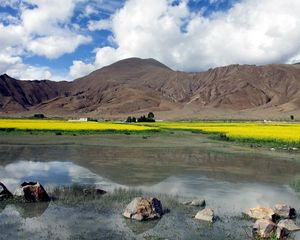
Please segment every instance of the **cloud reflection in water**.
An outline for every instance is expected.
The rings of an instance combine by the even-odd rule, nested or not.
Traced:
[[[5,166],[0,166],[0,171],[1,181],[10,189],[14,189],[21,183],[25,181],[38,181],[43,184],[52,185],[69,185],[73,183],[77,183],[102,185],[112,185],[108,181],[87,169],[74,164],[71,162],[60,162],[58,161],[48,162],[20,161],[18,162],[11,163]]]

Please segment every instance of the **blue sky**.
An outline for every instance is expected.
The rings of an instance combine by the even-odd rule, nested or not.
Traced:
[[[190,71],[201,71],[214,67],[231,64],[251,64],[292,63],[300,60],[300,31],[298,27],[300,22],[300,2],[293,0],[140,0],[39,0],[0,0],[0,74],[5,73],[20,79],[38,79],[71,80],[85,75],[92,71],[119,60],[130,57],[154,58],[177,70]]]

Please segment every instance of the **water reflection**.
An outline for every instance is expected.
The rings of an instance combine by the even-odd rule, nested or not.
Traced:
[[[61,168],[54,165],[47,166],[52,168],[51,172],[58,175],[53,177],[57,178],[57,182],[67,183],[70,182],[71,163],[91,170],[96,174],[119,184],[133,186],[137,186],[141,184],[150,186],[159,183],[172,176],[183,174],[196,174],[209,177],[220,181],[241,182],[258,182],[287,183],[296,176],[300,174],[300,161],[295,161],[249,153],[237,154],[222,152],[218,152],[198,147],[131,147],[114,147],[87,145],[83,146],[77,145],[30,145],[26,146],[18,145],[6,146],[0,145],[0,163],[3,167],[19,161],[24,162],[22,168],[14,169],[20,172],[26,170],[29,165],[33,165],[37,162],[68,162]],[[72,179],[79,168],[75,168]],[[36,165],[37,170],[40,167]]]
[[[100,185],[109,187],[111,184],[107,180],[83,167],[74,164],[70,162],[60,162],[56,161],[52,162],[44,162],[22,161],[11,163],[4,166],[0,166],[0,180],[12,191],[21,183],[25,181],[38,181],[49,186],[50,185],[70,185],[74,183],[79,183]]]

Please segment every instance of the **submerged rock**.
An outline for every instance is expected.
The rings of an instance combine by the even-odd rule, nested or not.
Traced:
[[[273,209],[269,207],[258,206],[254,208],[251,208],[247,209],[242,213],[249,217],[253,219],[262,219],[273,220],[276,216],[276,215]]]
[[[4,184],[0,182],[0,201],[13,197],[12,193],[8,190]]]
[[[95,189],[85,188],[84,190],[83,188],[83,193],[85,196],[92,195],[102,195],[108,193],[104,190],[100,189]]]
[[[183,202],[184,205],[187,205],[199,207],[205,207],[206,205],[206,203],[204,199],[193,199],[195,200],[187,201]]]
[[[254,238],[259,237],[259,238],[268,239],[272,236],[275,235],[277,236],[277,227],[275,223],[268,219],[258,219],[253,226],[252,233]]]
[[[215,218],[213,209],[207,208],[205,209],[204,209],[200,211],[196,214],[195,218],[199,220],[211,222],[214,222]]]
[[[125,218],[133,219],[141,221],[146,220],[161,218],[163,214],[163,210],[161,202],[159,200],[155,198],[147,199],[141,197],[137,197],[132,200],[127,206],[123,214]]]
[[[295,209],[285,204],[276,204],[273,209],[275,214],[277,214],[280,218],[287,219],[292,219],[296,218],[297,214]]]
[[[16,189],[14,195],[18,197],[23,197],[25,201],[32,202],[45,202],[50,201],[50,197],[49,196],[43,187],[39,182],[23,182],[20,187]]]

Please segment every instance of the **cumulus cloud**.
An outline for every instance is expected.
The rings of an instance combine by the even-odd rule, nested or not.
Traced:
[[[70,70],[69,74],[72,79],[75,79],[84,76],[88,74],[97,68],[92,64],[85,63],[82,61],[73,61],[73,63],[71,67],[70,66]]]
[[[75,35],[71,34],[64,37],[65,36],[50,36],[38,38],[34,40],[29,43],[28,44],[27,48],[36,55],[44,56],[50,59],[54,59],[59,57],[66,53],[70,53],[74,52],[76,48],[80,45],[84,43],[89,43],[91,40],[91,38],[80,35]]]
[[[81,29],[72,22],[72,18],[77,4],[83,2],[83,0],[64,0],[66,1],[56,0],[51,1],[43,0],[30,0],[10,1],[0,0],[0,6],[15,8],[18,12],[17,16],[6,15],[6,19],[1,18],[0,25],[0,74],[5,72],[10,74],[14,77],[19,77],[33,79],[40,78],[44,79],[53,76],[50,72],[50,69],[46,67],[33,66],[23,63],[24,57],[32,55],[44,56],[49,59],[55,59],[60,57],[67,53],[73,53],[80,45],[90,43],[92,38],[81,33]]]
[[[216,12],[207,17],[203,16],[200,11],[196,14],[188,8],[188,1],[182,1],[176,5],[167,0],[128,0],[124,6],[111,17],[111,27],[116,48],[107,46],[96,50],[94,66],[101,67],[127,57],[140,57],[144,58],[153,57],[176,69],[188,71],[197,71],[217,66],[238,63],[261,64],[290,62],[300,54],[300,31],[298,27],[300,23],[299,13],[300,9],[300,2],[292,0],[283,1],[279,0],[244,0],[234,4],[227,12]],[[211,0],[215,3],[220,1]]]

